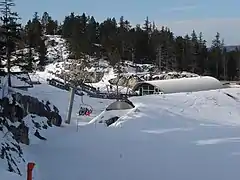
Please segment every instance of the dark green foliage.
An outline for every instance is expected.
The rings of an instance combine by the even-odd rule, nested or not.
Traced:
[[[12,56],[16,51],[21,41],[21,25],[16,22],[20,19],[17,13],[12,11],[11,8],[16,5],[15,4],[13,0],[6,0],[0,2],[0,14],[1,12],[0,19],[1,23],[0,29],[1,33],[0,34],[0,48],[1,63],[2,65],[2,61],[7,61],[7,63],[5,63],[5,67],[7,67],[7,71],[10,72],[12,66],[14,66],[18,61],[15,62],[10,60]],[[11,82],[9,78],[9,84],[11,87]]]
[[[68,40],[68,46],[71,53],[72,53],[71,58],[78,59],[84,57],[84,53],[93,56],[107,58],[111,65],[117,65],[117,63],[127,60],[131,60],[135,63],[145,63],[156,64],[161,71],[165,70],[168,71],[174,70],[181,71],[188,71],[203,75],[211,75],[220,79],[237,79],[239,75],[238,71],[240,52],[235,50],[234,53],[224,50],[224,44],[218,32],[214,40],[213,40],[211,48],[207,48],[206,43],[201,32],[199,35],[194,31],[190,35],[186,35],[183,37],[175,37],[169,28],[165,27],[157,28],[154,22],[150,22],[149,18],[147,17],[142,27],[139,25],[132,27],[129,21],[124,19],[124,16],[120,17],[119,23],[117,23],[115,18],[108,18],[101,23],[97,23],[93,17],[87,17],[84,13],[80,16],[73,13],[66,17],[61,27],[62,36]]]
[[[188,71],[203,75],[211,75],[220,79],[229,79],[234,80],[239,79],[240,53],[237,49],[232,52],[228,52],[224,47],[224,43],[218,32],[209,49],[207,46],[202,33],[198,34],[194,31],[189,35],[175,37],[173,32],[168,27],[161,27],[157,28],[154,22],[150,21],[148,17],[146,17],[144,24],[133,27],[129,21],[122,15],[118,21],[114,18],[108,18],[101,23],[97,22],[93,16],[89,16],[84,13],[80,15],[72,13],[65,18],[62,24],[53,19],[46,11],[40,18],[37,12],[33,18],[26,24],[24,30],[20,30],[16,22],[18,18],[17,14],[10,11],[10,7],[13,5],[13,0],[6,0],[0,4],[3,8],[7,2],[9,5],[9,12],[12,18],[7,19],[2,11],[2,20],[3,24],[0,28],[0,69],[2,64],[2,60],[6,59],[6,45],[8,48],[8,56],[10,56],[18,49],[28,48],[27,53],[18,52],[18,59],[15,63],[25,70],[30,72],[34,70],[34,65],[38,62],[37,67],[42,70],[48,62],[47,55],[47,48],[45,44],[46,39],[46,35],[60,35],[67,40],[67,45],[70,52],[69,58],[75,59],[78,61],[81,59],[87,59],[87,55],[93,56],[97,59],[103,58],[108,59],[111,65],[116,65],[126,60],[130,60],[135,63],[148,63],[157,65],[159,71],[170,71],[174,70],[179,71]],[[12,34],[7,34],[5,29],[11,29]],[[7,44],[6,42],[6,34],[11,37]],[[35,61],[33,57],[38,53],[38,59]],[[20,36],[21,42],[15,39]]]

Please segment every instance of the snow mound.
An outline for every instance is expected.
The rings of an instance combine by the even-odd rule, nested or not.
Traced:
[[[104,111],[90,121],[89,124],[93,124],[98,125],[102,124],[108,126],[119,126],[126,120],[124,119],[129,119],[135,116],[138,111],[137,107],[136,107],[132,109],[120,110],[118,110]]]

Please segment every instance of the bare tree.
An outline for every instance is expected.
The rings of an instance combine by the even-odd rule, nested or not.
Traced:
[[[108,57],[110,61],[110,63],[114,66],[112,67],[116,66],[117,72],[117,79],[115,84],[116,86],[116,94],[118,98],[119,96],[119,83],[121,75],[121,61],[122,63],[119,51],[116,47],[114,50],[115,51],[109,51],[109,48],[108,51]]]

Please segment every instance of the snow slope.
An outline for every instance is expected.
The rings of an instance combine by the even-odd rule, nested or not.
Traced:
[[[69,71],[66,65],[70,65],[74,63],[75,66],[79,64],[74,60],[69,58],[69,52],[66,44],[66,40],[57,35],[47,35],[46,38],[47,55],[48,60],[48,64],[43,72],[36,72],[33,77],[39,81],[43,81],[49,78],[55,78],[59,80],[59,75]],[[88,72],[100,72],[104,74],[102,80],[98,82],[89,84],[97,88],[99,88],[101,92],[107,92],[107,86],[105,85],[110,85],[109,80],[113,79],[117,77],[117,73],[116,67],[112,67],[107,60],[101,59],[97,59],[92,57],[88,57],[89,62],[90,66],[86,68]],[[136,75],[140,78],[145,80],[149,80],[150,75],[155,66],[150,64],[136,64],[130,61],[126,61],[120,65],[123,76]],[[199,75],[187,72],[162,72],[160,73],[153,74],[152,78],[153,80],[160,79],[168,79],[184,77],[195,77]],[[121,92],[125,92],[127,88],[121,87]],[[37,55],[35,55],[35,59],[38,59]],[[20,70],[15,67],[15,70]]]
[[[216,179],[221,180],[231,179],[236,180],[240,178],[239,172],[240,158],[240,138],[239,103],[240,93],[239,89],[224,89],[219,91],[215,91],[192,93],[184,93],[169,95],[159,95],[140,97],[135,97],[131,99],[137,106],[138,111],[116,112],[122,115],[121,122],[116,123],[108,128],[102,124],[97,123],[87,124],[82,124],[76,132],[76,126],[77,116],[73,115],[72,121],[71,125],[66,125],[62,128],[46,132],[46,136],[49,137],[48,141],[37,143],[26,148],[28,153],[37,164],[37,173],[33,174],[36,180],[55,179],[63,180],[70,179],[74,180],[81,179],[95,180],[99,179],[112,180],[128,180],[132,179],[145,180],[149,179],[156,180],[162,179],[171,180],[183,179],[188,180]],[[31,93],[40,98],[51,98],[56,104],[62,112],[63,117],[65,115],[67,107],[68,94],[64,91],[43,84],[31,90]],[[93,117],[101,113],[102,111],[111,101],[107,100],[92,99],[85,96],[85,102],[91,104],[94,108],[94,113]],[[77,97],[74,106],[74,111],[77,112],[79,97]],[[90,119],[85,119],[83,116],[80,121],[88,123]],[[225,94],[230,93],[231,97]]]
[[[64,90],[59,89],[55,87],[49,85],[43,82],[41,85],[37,85],[33,88],[29,90],[29,94],[40,99],[45,101],[50,99],[52,103],[57,106],[63,119],[67,118],[68,107],[69,103],[70,93]],[[90,117],[85,117],[82,121],[88,122],[94,117],[104,110],[108,103],[112,102],[114,100],[100,99],[91,98],[87,96],[83,96],[83,103],[81,97],[76,95],[74,99],[74,102],[72,116],[72,122],[75,123],[79,117],[77,114],[81,106],[87,107],[83,104],[86,104],[93,107],[93,112]]]
[[[44,131],[43,135],[49,140],[43,141],[35,139],[30,146],[24,146],[24,152],[27,160],[35,161],[34,180],[44,180],[53,179],[64,180],[68,179],[75,180],[81,179],[90,180],[134,180],[157,180],[161,179],[168,180],[177,180],[181,179],[188,180],[211,180],[215,179],[222,180],[230,179],[236,180],[240,178],[239,170],[240,162],[240,111],[240,88],[231,88],[212,91],[189,93],[183,93],[167,95],[156,95],[130,98],[136,106],[134,110],[114,111],[103,111],[113,100],[96,99],[85,96],[83,98],[84,103],[93,107],[93,112],[90,117],[79,117],[77,113],[82,103],[81,97],[75,96],[71,125],[64,124],[62,128],[54,128],[49,131]],[[54,76],[47,71],[60,71],[62,62],[49,64],[45,71],[36,73],[42,83],[29,90],[28,94],[42,100],[49,100],[59,109],[64,121],[67,116],[69,93],[46,84],[45,79]],[[115,77],[113,69],[109,68],[102,80],[94,85],[100,87],[104,92],[109,79]],[[121,116],[120,120],[108,127],[98,121],[116,116]],[[17,179],[7,172],[5,180]],[[53,57],[56,50],[49,51]],[[26,177],[19,177],[20,180]]]

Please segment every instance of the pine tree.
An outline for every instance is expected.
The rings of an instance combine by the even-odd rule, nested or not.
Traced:
[[[34,28],[32,23],[33,22],[29,20],[27,23],[27,25],[25,27],[25,43],[28,50],[28,51],[24,59],[22,60],[25,62],[25,66],[23,67],[22,67],[25,71],[32,72],[34,68],[34,64],[33,49],[37,47],[36,43],[37,44],[38,44],[35,40],[36,37],[34,32]]]
[[[47,49],[45,44],[46,38],[44,34],[44,26],[41,24],[40,19],[37,12],[35,13],[30,26],[30,34],[33,35],[34,40],[33,41],[34,45],[33,45],[36,51],[38,52],[39,56],[38,55],[39,60],[38,67],[41,69],[39,70],[43,70],[43,67],[46,65],[47,61],[47,56],[46,58],[47,53]],[[45,13],[46,17],[45,18],[44,23],[48,23],[46,19],[49,19],[48,13]],[[46,20],[46,22],[45,21]]]
[[[207,69],[206,68],[206,61],[208,54],[208,50],[206,46],[206,42],[207,41],[203,40],[203,35],[201,31],[199,34],[198,41],[199,47],[198,62],[197,60],[198,64],[197,65],[199,70],[198,72],[199,74],[203,74],[206,73]]]
[[[49,23],[50,19],[50,17],[48,13],[46,12],[44,12],[41,20],[42,29],[43,33],[46,33],[47,24]]]
[[[75,23],[75,15],[76,14],[72,13],[68,16],[66,16],[63,22],[62,29],[62,34],[63,38],[69,39],[73,34],[73,30]]]
[[[20,39],[20,29],[21,25],[16,22],[19,20],[19,17],[17,13],[12,11],[11,8],[15,6],[15,4],[13,0],[7,0],[0,2],[0,10],[2,15],[0,20],[2,21],[2,26],[1,26],[3,37],[3,47],[5,47],[5,57],[7,61],[6,67],[7,65],[7,71],[9,75],[8,78],[8,85],[11,86],[11,77],[10,79],[11,68],[13,65],[12,61],[11,63],[11,58],[12,54],[16,51],[17,43]]]
[[[120,18],[118,30],[118,42],[119,42],[118,46],[122,60],[124,59],[128,59],[130,57],[131,51],[131,47],[130,42],[128,38],[129,38],[129,31],[131,27],[129,22],[126,19],[125,21],[123,16],[120,17]]]
[[[29,48],[28,53],[27,59],[28,57],[27,61],[27,65],[25,67],[28,72],[32,72],[33,70],[33,63],[34,59],[32,51],[32,48]]]
[[[198,37],[193,29],[191,36],[180,37],[174,37],[172,32],[168,27],[157,28],[154,22],[152,24],[147,17],[142,27],[138,25],[135,27],[131,27],[130,22],[122,16],[117,24],[116,18],[108,18],[101,23],[97,22],[93,16],[88,16],[84,13],[80,15],[71,14],[67,16],[62,24],[53,19],[46,11],[40,19],[37,12],[34,16],[26,25],[23,32],[17,25],[17,14],[12,13],[9,8],[14,5],[13,0],[5,0],[1,5],[2,16],[0,30],[0,59],[5,63],[6,59],[10,59],[18,54],[17,61],[7,61],[10,67],[16,64],[25,70],[30,71],[33,67],[35,62],[33,56],[36,51],[39,56],[39,66],[44,67],[48,62],[46,57],[47,51],[45,43],[46,34],[51,35],[59,34],[67,40],[68,48],[71,53],[70,58],[75,59],[80,62],[89,60],[88,55],[93,56],[97,56],[99,59],[107,57],[111,65],[117,65],[125,60],[131,60],[135,63],[150,63],[158,65],[160,70],[177,70],[194,72],[200,74],[208,74],[218,78],[231,79],[236,79],[240,68],[239,63],[240,52],[237,49],[232,52],[227,52],[218,32],[209,50],[201,32]],[[7,21],[5,4],[8,3],[8,19]],[[23,53],[21,49],[28,48],[28,53]],[[236,68],[232,67],[236,64]]]
[[[234,78],[237,77],[237,61],[238,53],[239,53],[237,49],[234,51],[232,51],[228,53],[227,59],[228,59],[226,63],[227,67],[227,73],[226,71],[228,78],[228,80],[232,81],[236,79]]]
[[[88,46],[88,51],[90,55],[96,56],[96,52],[95,54],[94,49],[97,53],[98,52],[97,48],[95,48],[99,46],[95,46],[100,43],[99,40],[99,25],[95,20],[93,16],[89,18],[87,25],[87,30],[86,30]]]
[[[42,70],[43,68],[46,64],[47,59],[46,55],[47,53],[47,49],[45,43],[45,38],[41,38],[39,46],[37,50],[38,50],[39,54],[39,64],[38,64],[40,69]]]
[[[57,33],[58,27],[58,22],[53,20],[51,16],[46,12],[44,12],[41,20],[42,30],[43,34],[50,35],[55,35]]]
[[[113,53],[117,48],[119,52],[119,43],[117,33],[117,23],[115,18],[108,18],[108,19],[101,23],[99,28],[100,34],[100,41],[104,49],[105,49],[106,55],[111,64],[115,64],[114,59],[116,58],[112,58],[108,55],[113,54]],[[111,62],[112,61],[114,62]]]
[[[145,53],[144,58],[148,63],[152,63],[151,60],[152,46],[151,48],[150,41],[152,28],[151,26],[151,22],[150,22],[148,17],[146,17],[145,22],[143,26],[143,36],[145,47],[144,46],[145,50]]]
[[[197,67],[198,61],[199,52],[199,48],[198,44],[199,45],[197,36],[195,31],[194,29],[191,35],[191,43],[192,43],[190,47],[191,59],[191,72],[197,73],[198,69]]]
[[[186,65],[185,50],[185,41],[183,37],[179,36],[177,38],[176,36],[175,43],[175,48],[176,56],[177,70],[178,70],[182,71],[186,69]]]
[[[220,78],[220,74],[221,75],[223,70],[222,65],[222,54],[223,46],[222,42],[220,38],[220,33],[217,32],[217,33],[214,40],[212,41],[211,52],[211,57],[213,60],[213,65],[211,62],[210,67],[212,68],[212,72],[213,72],[215,77]],[[215,64],[215,69],[214,67]]]
[[[150,22],[148,17],[146,17],[145,22],[143,26],[143,29],[149,34],[150,34],[152,29],[151,28],[151,22]]]

